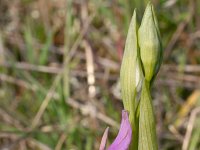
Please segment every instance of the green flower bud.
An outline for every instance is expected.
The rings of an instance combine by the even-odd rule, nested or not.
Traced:
[[[153,6],[152,6],[150,2],[146,8],[142,21],[141,25],[138,32],[139,32],[138,39],[139,40],[140,52],[141,59],[143,66],[145,79],[150,82],[156,75],[160,67],[162,59],[162,48],[160,34],[156,17],[155,15]]]
[[[138,131],[137,126],[135,120],[136,122],[135,114],[137,102],[137,94],[141,89],[143,77],[143,73],[141,68],[139,55],[138,53],[139,49],[137,39],[137,27],[136,16],[136,12],[135,10],[129,27],[129,28],[127,37],[125,47],[120,73],[120,80],[121,90],[124,107],[129,113],[129,119],[131,123],[133,135],[132,140],[133,141],[132,145],[137,148],[137,143],[138,137],[137,139]]]
[[[140,90],[140,83],[142,79],[141,74],[138,56],[138,52],[137,35],[137,28],[136,17],[136,13],[135,10],[130,24],[126,41],[124,53],[122,62],[121,66],[120,75],[120,81],[122,96],[123,102],[126,110],[128,110],[130,114],[131,117],[131,111],[132,113],[135,109],[135,100],[136,92]]]

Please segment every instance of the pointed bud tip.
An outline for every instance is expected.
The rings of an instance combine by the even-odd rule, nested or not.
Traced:
[[[153,13],[152,9],[153,5],[152,6],[151,2],[149,2],[146,8],[142,19],[141,26],[145,25],[144,26],[144,28],[146,28],[146,24],[149,24],[151,19],[152,22],[153,20]]]

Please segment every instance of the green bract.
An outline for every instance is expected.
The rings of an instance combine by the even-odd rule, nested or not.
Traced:
[[[138,37],[139,41],[140,51],[141,58],[144,70],[145,78],[147,81],[151,81],[152,79],[157,73],[160,67],[161,62],[160,64],[161,59],[162,49],[159,31],[155,14],[154,13],[153,6],[150,4],[148,4],[143,17],[141,25],[139,29]]]
[[[121,67],[120,74],[120,80],[121,88],[123,103],[125,108],[129,113],[129,118],[131,123],[132,129],[132,142],[129,150],[158,150],[157,143],[155,124],[152,101],[150,90],[151,85],[157,74],[159,70],[162,60],[162,48],[160,32],[159,30],[157,21],[153,7],[151,3],[149,3],[146,8],[142,21],[140,28],[137,31],[136,10],[134,12],[129,28],[125,46],[124,54]]]
[[[138,138],[134,135],[137,135],[136,131],[137,132],[135,123],[135,119],[136,101],[136,95],[138,90],[139,92],[141,85],[142,77],[142,73],[140,65],[140,61],[138,55],[139,48],[137,42],[137,27],[136,16],[136,12],[135,10],[130,24],[130,25],[127,37],[124,54],[120,73],[120,80],[122,96],[123,101],[125,109],[129,111],[129,119],[131,123],[133,131],[132,130],[133,134],[132,139],[134,139],[134,145],[136,145],[137,139]]]
[[[135,10],[131,21],[130,26],[127,37],[124,54],[122,64],[121,66],[120,77],[121,88],[122,96],[125,108],[130,112],[134,110],[135,108],[135,100],[136,92],[139,87],[140,83],[142,79],[141,75],[142,73],[140,69],[139,64],[138,52],[139,48],[137,44],[137,36],[136,17],[136,13]],[[130,118],[135,117],[130,114]]]

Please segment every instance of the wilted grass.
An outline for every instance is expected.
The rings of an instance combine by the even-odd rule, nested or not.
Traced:
[[[119,71],[125,39],[132,14],[134,8],[138,8],[138,20],[141,20],[142,14],[146,5],[146,1],[127,1],[123,0],[107,1],[101,1],[93,0],[83,1],[79,0],[71,1],[71,6],[70,23],[66,16],[69,10],[66,6],[66,1],[30,0],[23,1],[13,0],[12,3],[8,0],[0,1],[0,107],[0,149],[7,148],[18,150],[27,149],[78,149],[90,150],[97,149],[103,132],[106,126],[111,126],[110,142],[115,137],[122,107],[118,82],[119,78]],[[192,130],[188,140],[186,136],[188,123],[191,125],[189,119],[194,108],[199,108],[200,95],[199,88],[200,83],[199,52],[199,29],[200,31],[199,18],[199,1],[189,1],[184,0],[178,1],[164,1],[154,0],[153,2],[157,13],[162,36],[164,51],[164,62],[154,86],[153,101],[156,113],[157,129],[159,141],[159,149],[166,150],[170,149],[175,150],[181,149],[184,141],[189,141],[188,146],[190,150],[199,149],[200,145],[199,140],[199,116],[197,112]],[[91,98],[88,93],[87,70],[85,51],[83,41],[87,42],[92,50],[96,93],[95,97]],[[33,125],[35,118],[43,103],[46,98],[48,103],[36,124]],[[61,74],[63,68],[67,69],[67,73]],[[66,64],[64,63],[66,59],[71,60]],[[66,34],[66,30],[70,32],[70,35]]]

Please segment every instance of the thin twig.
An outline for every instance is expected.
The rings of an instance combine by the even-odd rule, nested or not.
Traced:
[[[19,69],[31,71],[36,71],[46,73],[59,74],[57,73],[61,72],[62,68],[58,67],[54,67],[44,66],[31,64],[23,62],[16,62],[12,64],[10,63],[0,63],[0,67],[1,66],[12,68],[13,67]]]
[[[107,123],[109,125],[114,127],[119,128],[119,124],[115,121],[109,117],[105,115],[100,112],[98,112],[94,106],[89,104],[82,104],[78,102],[73,99],[69,98],[70,99],[66,100],[66,103],[72,107],[80,110],[83,115],[91,115],[92,117],[96,117],[103,122]]]
[[[9,113],[4,110],[5,109],[0,108],[0,115],[1,121],[3,121],[8,124],[12,125],[18,129],[23,130],[24,130],[24,128],[20,121],[16,119],[16,118],[10,115]]]
[[[180,66],[176,65],[165,64],[162,66],[162,70],[167,71],[174,71],[172,72],[177,71],[183,71],[187,73],[200,73],[200,66],[198,65],[185,65],[184,67],[180,69]]]
[[[33,91],[36,91],[36,87],[32,85],[27,82],[26,82],[23,80],[15,78],[14,77],[3,74],[0,74],[0,81],[3,81],[11,83],[21,87],[23,87],[27,89],[29,89]]]
[[[88,90],[89,96],[90,98],[94,98],[96,94],[96,89],[94,84],[95,84],[94,66],[94,62],[93,58],[92,49],[88,42],[85,40],[84,42],[83,40],[83,45],[85,49],[86,60],[87,76],[88,86],[89,84]]]
[[[190,140],[192,133],[192,129],[193,131],[195,121],[197,116],[200,112],[200,107],[198,107],[194,109],[193,110],[191,113],[190,118],[188,122],[187,130],[183,141],[182,150],[187,150],[189,145]]]
[[[62,145],[63,145],[67,137],[68,136],[64,133],[62,133],[55,148],[55,150],[61,150],[62,149]]]
[[[4,54],[4,48],[2,36],[0,31],[0,63],[5,61]]]
[[[62,76],[62,73],[61,73],[57,75],[52,85],[47,94],[40,107],[36,115],[35,116],[31,125],[31,129],[35,128],[38,124],[45,110],[54,94],[56,88],[58,83],[59,83],[60,80]]]

